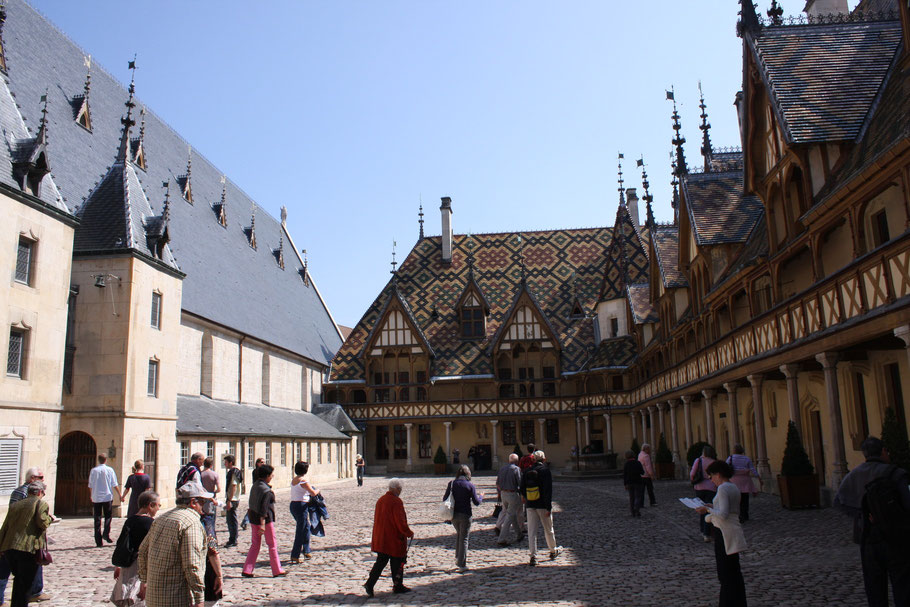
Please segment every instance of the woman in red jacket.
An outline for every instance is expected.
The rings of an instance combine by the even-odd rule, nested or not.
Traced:
[[[389,481],[389,491],[378,499],[375,510],[371,549],[378,554],[364,587],[368,596],[373,597],[375,584],[387,564],[391,560],[391,573],[394,593],[405,593],[411,590],[403,585],[403,567],[406,560],[407,548],[407,538],[411,538],[415,535],[408,525],[403,503],[399,496],[402,491],[402,480],[394,478]]]

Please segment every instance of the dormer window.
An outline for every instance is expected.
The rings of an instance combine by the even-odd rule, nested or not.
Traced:
[[[460,312],[461,333],[462,339],[476,339],[485,337],[485,316],[483,307],[475,293],[470,293],[463,303]]]
[[[585,314],[581,306],[579,301],[575,298],[570,316],[573,319],[584,318]]]
[[[73,100],[73,104],[75,108],[75,120],[78,125],[91,132],[92,126],[89,103],[87,97],[83,95],[78,95]]]

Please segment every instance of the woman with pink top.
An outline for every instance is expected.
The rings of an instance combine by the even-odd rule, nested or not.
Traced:
[[[763,484],[760,477],[757,472],[751,459],[744,454],[744,447],[739,444],[735,444],[733,449],[734,453],[727,459],[727,463],[733,468],[734,474],[731,480],[737,487],[740,490],[741,496],[739,515],[740,524],[746,522],[749,518],[749,499],[750,495],[757,494],[752,478],[754,477],[759,479],[760,484]]]
[[[243,577],[254,577],[253,572],[261,546],[263,536],[267,544],[270,563],[273,577],[286,576],[286,571],[281,568],[278,552],[275,527],[275,496],[269,484],[273,476],[273,466],[265,464],[255,469],[254,475],[257,479],[250,492],[249,503],[249,516],[252,529],[252,542],[241,573]]]
[[[716,493],[716,487],[706,472],[708,468],[716,459],[716,453],[714,449],[711,445],[705,445],[702,451],[702,455],[694,460],[690,473],[690,480],[693,484],[696,496],[706,504],[712,502]],[[713,526],[706,521],[707,513],[700,515],[700,529],[705,542],[710,542],[713,530]]]

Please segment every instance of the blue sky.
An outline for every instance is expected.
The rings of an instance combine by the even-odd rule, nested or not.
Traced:
[[[534,0],[484,2],[398,1],[152,2],[33,0],[33,4],[115,76],[128,82],[127,60],[138,54],[137,95],[275,217],[285,204],[296,245],[307,249],[312,273],[337,322],[353,327],[388,279],[393,239],[401,261],[417,240],[417,206],[423,197],[427,235],[439,234],[439,198],[452,196],[456,234],[613,225],[617,203],[617,152],[623,151],[626,187],[641,187],[641,176],[634,159],[645,155],[658,221],[671,220],[669,159],[672,109],[664,90],[675,85],[690,166],[701,162],[697,82],[702,81],[715,146],[740,144],[733,100],[741,85],[742,46],[735,34],[738,2],[713,0],[635,2],[595,1],[545,2]],[[798,14],[804,0],[783,0],[785,14]],[[758,7],[763,15],[771,0],[761,0]]]

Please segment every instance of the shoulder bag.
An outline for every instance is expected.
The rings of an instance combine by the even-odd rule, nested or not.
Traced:
[[[700,456],[698,459],[698,465],[691,481],[692,485],[697,485],[705,480],[703,469],[703,464],[702,459]]]

